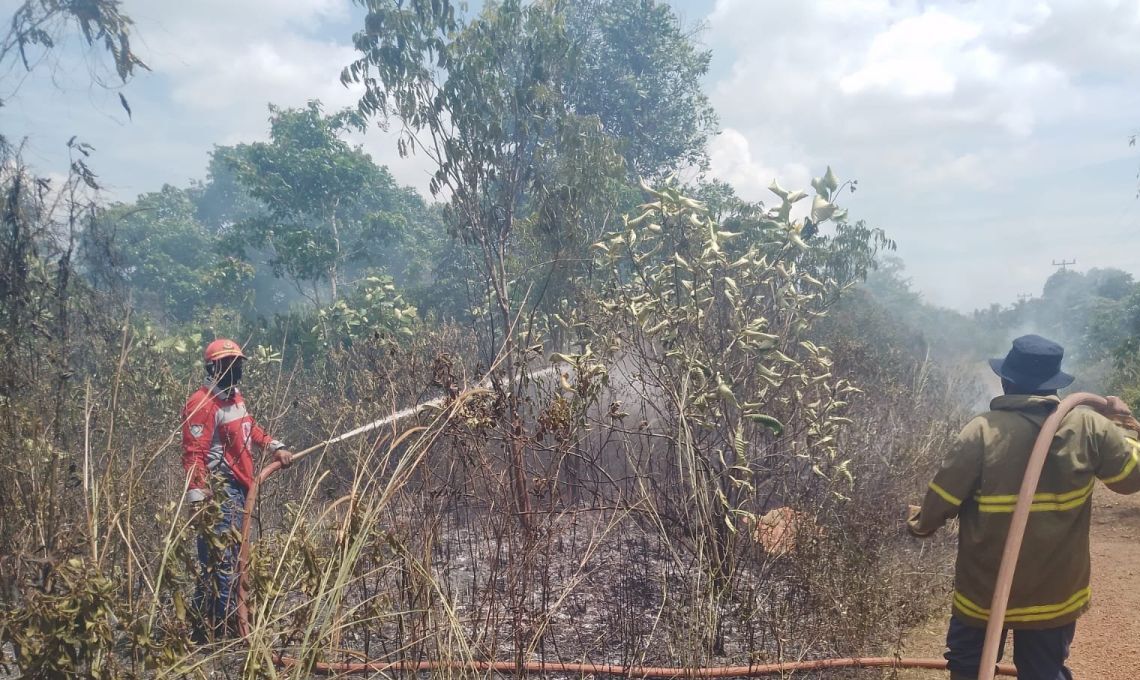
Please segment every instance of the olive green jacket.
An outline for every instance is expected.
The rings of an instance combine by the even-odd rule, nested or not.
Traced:
[[[1092,495],[1096,478],[1117,493],[1140,492],[1140,444],[1135,433],[1127,432],[1091,409],[1079,408],[1064,417],[1048,454],[1033,505],[1013,583],[1005,623],[1010,629],[1052,628],[1073,622],[1088,608],[1090,600],[1090,568],[1089,537]],[[992,400],[991,410],[972,419],[959,434],[929,488],[920,511],[910,518],[908,526],[913,535],[928,536],[956,515],[960,519],[953,613],[967,624],[985,627],[1006,535],[1029,455],[1043,422],[1059,402],[1059,398],[1009,394]]]

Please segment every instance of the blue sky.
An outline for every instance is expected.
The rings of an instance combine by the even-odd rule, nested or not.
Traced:
[[[897,242],[916,286],[933,302],[964,310],[1039,292],[1055,258],[1077,259],[1077,269],[1116,266],[1140,275],[1140,207],[1135,197],[1140,155],[1126,143],[1140,124],[1140,3],[1105,0],[1012,0],[1005,2],[874,0],[677,0],[673,4],[688,25],[704,27],[696,36],[715,56],[705,87],[720,115],[723,132],[711,143],[712,171],[748,198],[767,200],[770,180],[801,188],[830,164],[841,177],[859,179],[859,192],[844,199],[852,215],[884,228]],[[318,97],[330,108],[354,104],[357,93],[338,84],[339,71],[353,56],[350,39],[363,13],[348,0],[124,0],[123,9],[135,19],[137,49],[154,69],[124,88],[135,115],[130,121],[119,106],[117,93],[89,85],[91,62],[73,45],[14,90],[12,73],[6,74],[2,126],[8,137],[26,136],[25,158],[43,171],[59,173],[66,167],[65,142],[74,133],[96,146],[95,166],[112,197],[121,198],[202,177],[210,146],[265,137],[267,102],[295,106]],[[398,159],[391,136],[374,129],[359,141],[401,181],[425,189],[428,167],[422,159]],[[0,0],[0,16],[10,16],[16,0]]]

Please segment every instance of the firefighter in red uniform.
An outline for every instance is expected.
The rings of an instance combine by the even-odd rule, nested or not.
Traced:
[[[240,532],[246,496],[254,477],[252,447],[269,451],[285,468],[292,464],[292,453],[265,432],[248,412],[236,384],[241,380],[244,355],[239,345],[229,339],[217,339],[206,346],[204,356],[207,377],[203,385],[190,396],[182,412],[183,467],[187,478],[187,499],[196,513],[203,502],[219,494],[222,513],[221,521],[214,527],[215,534],[222,535],[235,529]],[[232,621],[237,606],[237,568],[238,546],[232,543],[219,554],[210,555],[210,541],[200,536],[197,545],[200,568],[194,603],[204,628],[195,633],[202,640],[210,630],[218,637],[233,630]]]

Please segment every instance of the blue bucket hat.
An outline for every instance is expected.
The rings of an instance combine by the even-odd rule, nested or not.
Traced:
[[[1065,351],[1061,345],[1037,335],[1025,335],[1014,340],[1011,349],[1004,359],[990,359],[989,363],[994,372],[1000,377],[1021,388],[1036,391],[1054,390],[1066,387],[1074,381],[1074,377],[1060,370],[1060,365]]]

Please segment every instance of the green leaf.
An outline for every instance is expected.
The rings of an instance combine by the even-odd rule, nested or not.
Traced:
[[[779,420],[774,417],[764,414],[749,414],[745,417],[755,423],[763,426],[767,428],[777,435],[783,434],[784,426]]]

